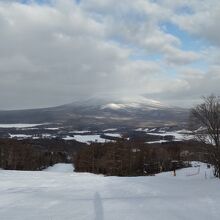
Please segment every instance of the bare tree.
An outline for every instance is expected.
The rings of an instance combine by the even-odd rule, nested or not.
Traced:
[[[197,140],[198,140],[206,144],[210,144],[208,151],[207,151],[212,164],[214,165],[215,171],[215,176],[220,178],[220,96],[211,95],[203,98],[203,103],[198,105],[194,108],[192,109],[191,114],[191,122],[201,128],[197,130],[196,135]]]

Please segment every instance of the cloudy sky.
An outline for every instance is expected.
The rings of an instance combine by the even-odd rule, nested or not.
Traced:
[[[86,99],[90,97],[123,97],[127,98],[140,95],[176,105],[187,106],[197,102],[201,96],[213,93],[220,95],[220,0],[100,0],[0,0],[0,109],[15,109],[41,107],[57,105],[71,102],[76,99]]]

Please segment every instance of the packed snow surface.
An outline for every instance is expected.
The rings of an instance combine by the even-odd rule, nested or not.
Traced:
[[[49,172],[56,172],[67,173],[71,173],[75,170],[74,169],[72,164],[67,164],[60,163],[56,164],[45,169],[44,171]]]
[[[45,171],[25,172],[0,170],[0,219],[5,220],[94,220],[162,220],[160,219],[169,220],[219,220],[220,212],[220,180],[212,177],[211,169],[206,169],[205,165],[179,170],[176,177],[172,176],[170,171],[151,177],[107,177],[86,173],[73,173],[70,165],[59,164]]]

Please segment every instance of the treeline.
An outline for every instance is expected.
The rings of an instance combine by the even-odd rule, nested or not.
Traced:
[[[41,170],[56,163],[72,163],[74,157],[76,153],[80,148],[84,147],[84,145],[77,142],[71,141],[55,140],[38,139],[40,140],[20,140],[4,139],[0,139],[0,168],[14,170]]]
[[[79,172],[90,172],[98,174],[121,176],[151,175],[163,171],[168,171],[184,167],[188,164],[184,161],[195,161],[210,162],[204,146],[199,143],[190,141],[186,142],[172,142],[160,144],[146,144],[141,141],[136,141],[118,140],[117,142],[101,143],[94,143],[89,146],[85,144],[74,141],[65,141],[61,139],[39,139],[35,140],[31,139],[22,140],[6,139],[0,139],[0,168],[15,170],[41,170],[56,163],[74,163],[75,170]]]
[[[123,140],[125,141],[119,141],[115,143],[106,143],[102,144],[98,143],[94,143],[88,147],[81,150],[77,153],[74,162],[75,167],[75,171],[82,172],[90,172],[98,174],[121,176],[151,175],[163,171],[168,171],[180,168],[190,165],[184,161],[198,160],[202,161],[207,160],[200,144],[193,142],[174,142],[162,144],[145,144],[142,142],[135,142],[129,141]]]

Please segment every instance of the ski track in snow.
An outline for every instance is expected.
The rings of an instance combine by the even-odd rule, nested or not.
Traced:
[[[162,220],[160,219],[174,220],[178,219],[185,220],[218,220],[220,215],[220,181],[212,177],[211,170],[205,168],[204,164],[200,169],[200,174],[189,176],[191,174],[197,173],[198,167],[177,170],[177,177],[172,176],[170,172],[159,174],[153,177],[107,177],[86,173],[72,173],[73,167],[68,164],[58,164],[43,171],[37,171],[33,172],[25,171],[10,171],[0,170],[0,219],[3,220],[91,220],[120,220],[124,219],[129,220]],[[206,172],[207,180],[205,177]]]

